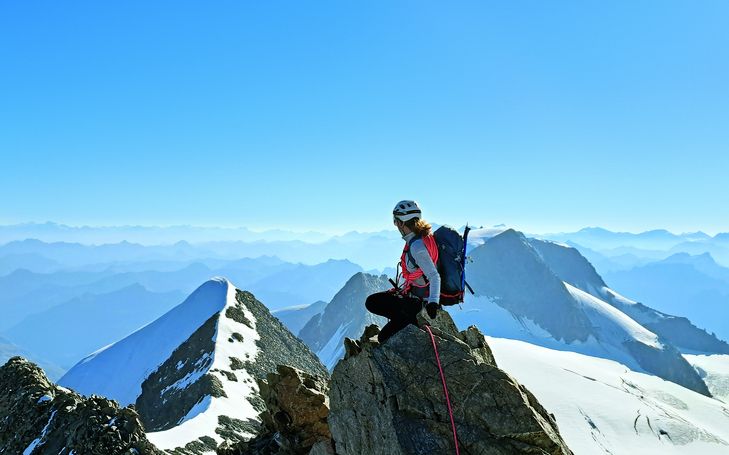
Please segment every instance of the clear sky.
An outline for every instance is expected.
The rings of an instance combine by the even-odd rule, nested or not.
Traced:
[[[729,231],[729,1],[412,1],[385,0],[354,2],[244,1],[0,2],[0,224],[52,220],[69,224],[189,224],[325,230],[376,230],[390,227],[390,211],[397,200],[414,197],[423,205],[427,218],[442,223],[509,224],[535,233],[594,226],[633,231],[648,229]]]

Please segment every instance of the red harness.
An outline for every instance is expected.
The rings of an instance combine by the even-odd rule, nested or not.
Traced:
[[[410,291],[411,287],[424,288],[428,286],[427,279],[425,285],[419,286],[414,283],[416,280],[424,275],[423,270],[419,267],[412,272],[408,272],[406,256],[409,250],[409,243],[406,242],[402,253],[400,262],[402,275],[405,281],[402,293],[406,294]],[[433,262],[437,267],[438,255],[438,247],[436,242],[434,236],[431,234],[421,238]],[[427,297],[428,289],[422,289]]]

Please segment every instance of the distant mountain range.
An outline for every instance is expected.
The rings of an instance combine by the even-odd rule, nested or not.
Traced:
[[[321,264],[309,265],[288,263],[271,256],[230,260],[208,260],[190,263],[182,262],[175,268],[173,262],[131,262],[115,263],[96,269],[63,269],[47,273],[18,269],[0,278],[0,307],[4,316],[0,319],[0,334],[12,342],[5,349],[7,356],[21,355],[48,367],[48,374],[55,378],[84,355],[115,341],[158,317],[192,291],[197,284],[217,275],[224,275],[265,297],[270,308],[282,308],[322,300],[329,301],[354,273],[362,269],[357,264],[344,260],[330,260]],[[69,337],[69,327],[84,327],[83,332]],[[163,270],[147,269],[158,266]]]
[[[683,314],[699,325],[717,334],[720,338],[729,339],[729,268],[723,267],[716,263],[709,253],[694,256],[684,253],[678,253],[661,261],[653,262],[627,270],[615,271],[604,275],[614,288],[643,302],[668,313]]]
[[[719,233],[712,237],[702,232],[675,234],[665,230],[654,230],[636,234],[632,233],[614,232],[600,228],[586,228],[576,232],[568,233],[534,235],[534,237],[572,244],[578,248],[586,248],[610,258],[616,258],[617,263],[625,260],[632,256],[635,260],[631,265],[635,265],[643,259],[647,258],[652,260],[663,259],[673,254],[682,252],[693,254],[709,253],[720,262],[729,266],[729,235],[725,233]]]
[[[184,295],[180,290],[161,293],[150,292],[140,284],[136,283],[115,291],[104,294],[85,294],[50,308],[42,312],[31,315],[4,332],[15,342],[67,369],[87,354],[122,338],[162,315],[183,300]]]
[[[36,358],[35,362],[45,370],[47,376],[53,380],[56,380],[61,377],[65,370],[59,366],[53,363],[43,359],[23,348],[5,339],[0,338],[0,365],[5,363],[6,361],[15,356],[21,356],[27,358],[32,357]]]
[[[126,241],[150,245],[167,244],[184,240],[192,242],[211,241],[277,241],[300,240],[312,242],[324,241],[333,235],[314,231],[298,232],[276,229],[257,231],[242,227],[227,228],[185,225],[167,226],[71,226],[52,222],[38,223],[30,223],[0,225],[0,244],[12,241],[32,238],[50,242],[79,242],[90,244],[116,243]]]
[[[116,266],[131,263],[150,263],[153,269],[168,262],[185,263],[199,262],[213,265],[221,260],[227,261],[265,256],[274,256],[287,262],[311,265],[332,259],[349,260],[369,269],[381,269],[394,264],[388,259],[401,248],[402,239],[395,231],[379,233],[352,233],[335,237],[316,243],[298,240],[254,241],[212,241],[193,243],[186,241],[149,245],[124,241],[115,243],[93,244],[66,242],[46,242],[33,238],[14,240],[0,246],[0,271],[9,272],[16,268],[25,268],[33,271],[44,272],[66,268],[99,270],[111,266]]]
[[[318,300],[324,300],[329,301],[349,279],[354,274],[363,271],[360,266],[347,260],[329,260],[323,263],[314,265],[299,265],[282,271],[273,273],[261,279],[246,286],[249,290],[259,296],[271,310],[275,310],[296,304],[302,304]]]
[[[667,250],[685,242],[705,241],[713,239],[707,234],[702,232],[675,234],[663,229],[653,230],[639,233],[615,232],[600,227],[588,227],[572,233],[546,234],[537,236],[563,242],[572,241],[590,248],[609,249],[624,247],[631,247],[652,250]]]
[[[328,304],[328,302],[321,300],[308,305],[302,305],[284,308],[272,311],[272,314],[282,322],[293,334],[298,335],[303,326],[315,315],[322,312]]]

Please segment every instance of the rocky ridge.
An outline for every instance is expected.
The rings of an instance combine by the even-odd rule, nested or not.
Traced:
[[[0,368],[0,443],[0,453],[32,455],[47,454],[69,455],[74,454],[125,454],[162,455],[147,439],[138,415],[132,407],[120,408],[116,402],[97,396],[85,397],[52,383],[38,366],[19,357],[13,357]]]
[[[560,435],[554,417],[545,410],[531,393],[505,372],[499,369],[483,336],[475,326],[459,332],[448,314],[441,311],[435,320],[419,315],[419,327],[410,324],[382,345],[376,341],[377,327],[369,327],[358,341],[348,340],[346,356],[334,369],[331,382],[329,423],[337,455],[455,453],[454,440],[443,388],[430,336],[424,327],[430,325],[445,373],[461,453],[515,454],[519,453],[572,454]]]

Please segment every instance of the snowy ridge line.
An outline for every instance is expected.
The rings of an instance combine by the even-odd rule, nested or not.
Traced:
[[[97,351],[83,359],[72,368],[58,381],[59,385],[68,387],[84,395],[100,395],[117,401],[123,406],[133,404],[142,392],[141,385],[148,376],[159,368],[181,344],[187,340],[206,320],[223,309],[226,304],[226,286],[231,286],[226,278],[216,277],[206,282],[198,288],[180,304],[161,317],[124,338]]]
[[[223,416],[244,421],[257,418],[258,413],[247,398],[258,392],[258,386],[252,375],[244,369],[230,371],[230,357],[243,358],[253,362],[259,352],[255,342],[261,338],[256,330],[256,318],[243,304],[239,305],[236,298],[237,288],[226,279],[227,287],[225,305],[220,311],[213,338],[214,347],[211,365],[197,376],[196,380],[207,374],[215,375],[222,383],[225,397],[217,397],[205,396],[180,420],[178,425],[168,430],[147,433],[147,438],[161,450],[172,450],[204,436],[212,437],[219,445],[224,440],[216,432],[219,422],[219,417]],[[236,321],[225,315],[228,309],[233,307],[242,310],[250,326]],[[229,342],[234,333],[243,336],[243,342]],[[185,387],[196,381],[187,379]],[[237,379],[231,381],[228,374]]]
[[[663,349],[663,344],[660,343],[657,335],[650,331],[616,308],[586,292],[573,286],[566,282],[563,282],[569,292],[582,307],[588,317],[593,324],[609,323],[613,326],[599,325],[597,326],[602,333],[606,334],[608,339],[623,336],[622,341],[633,339],[645,344],[659,349]]]

